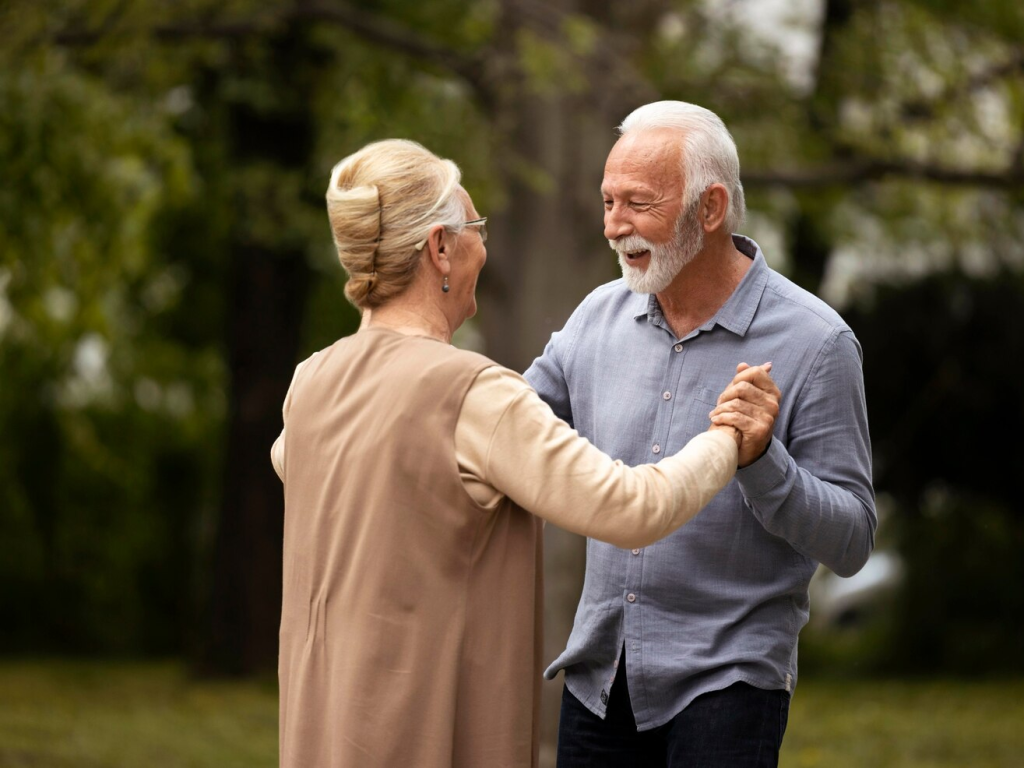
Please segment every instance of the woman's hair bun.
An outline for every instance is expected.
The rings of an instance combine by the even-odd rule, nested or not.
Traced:
[[[410,285],[420,265],[422,242],[433,226],[439,225],[452,232],[460,232],[465,216],[465,206],[459,195],[460,171],[453,162],[441,159],[419,144],[408,140],[390,139],[369,144],[334,166],[326,194],[327,211],[339,260],[350,276],[345,295],[359,308],[375,307],[400,294]]]
[[[366,306],[375,287],[378,282],[378,276],[374,273],[357,273],[351,274],[345,285],[344,291],[348,300],[358,307]]]
[[[378,188],[374,185],[364,185],[341,190],[336,186],[329,187],[327,194],[327,205],[334,241],[339,250],[339,254],[352,251],[354,255],[361,255],[368,249],[375,249],[381,235],[381,206]]]

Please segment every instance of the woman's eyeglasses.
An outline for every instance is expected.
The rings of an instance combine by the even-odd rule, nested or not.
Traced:
[[[479,227],[479,232],[482,242],[486,244],[487,238],[487,234],[486,225],[487,217],[482,217],[480,218],[464,222],[464,226],[472,226]],[[423,239],[414,245],[414,251],[420,251],[426,243],[426,239]]]
[[[478,227],[482,242],[486,243],[487,239],[487,234],[486,225],[487,217],[482,217],[480,218],[464,222],[464,226],[474,226]]]

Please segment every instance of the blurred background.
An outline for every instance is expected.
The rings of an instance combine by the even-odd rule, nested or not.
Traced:
[[[357,328],[331,242],[322,199],[332,164],[371,140],[406,136],[455,161],[491,233],[476,317],[455,340],[522,372],[588,291],[618,275],[615,258],[602,237],[599,185],[616,124],[636,106],[662,97],[699,103],[721,115],[737,140],[750,212],[744,231],[760,243],[771,265],[839,310],[862,342],[881,525],[876,552],[860,575],[840,580],[822,568],[812,584],[812,620],[800,637],[801,675],[782,755],[788,766],[1024,766],[1024,507],[1016,482],[1024,464],[1024,7],[1019,0],[634,0],[626,4],[597,0],[184,0],[5,0],[0,9],[0,646],[0,766],[276,766],[276,665],[283,500],[268,452],[281,426],[280,407],[296,362]],[[564,647],[583,580],[583,541],[547,527],[547,659]],[[544,685],[544,765],[551,765],[561,679]]]

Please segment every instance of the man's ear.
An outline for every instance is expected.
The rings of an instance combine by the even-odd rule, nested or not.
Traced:
[[[451,265],[449,259],[449,249],[446,231],[442,225],[435,225],[430,231],[427,238],[426,249],[430,260],[434,267],[442,276],[450,274]]]
[[[715,183],[706,190],[702,196],[704,200],[698,211],[699,220],[705,232],[709,234],[718,230],[722,227],[727,216],[729,203],[729,197],[727,189],[723,184]]]

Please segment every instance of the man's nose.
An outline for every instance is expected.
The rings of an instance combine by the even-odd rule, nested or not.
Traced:
[[[607,240],[616,240],[621,237],[629,235],[633,233],[633,228],[629,221],[621,215],[621,209],[614,207],[604,213],[604,234]]]

